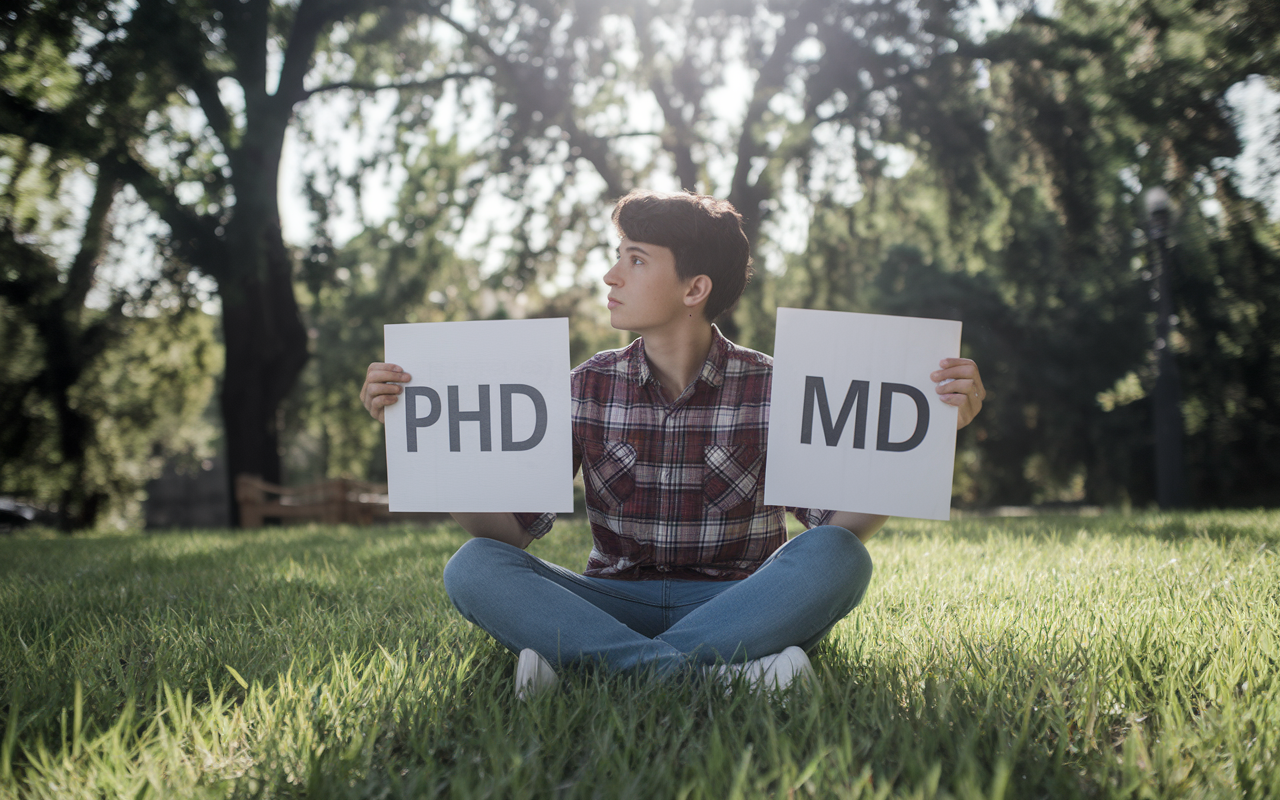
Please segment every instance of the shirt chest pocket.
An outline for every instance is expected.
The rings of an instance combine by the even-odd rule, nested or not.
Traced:
[[[703,491],[708,508],[727,514],[734,511],[752,511],[763,461],[763,451],[760,447],[748,445],[707,445],[704,450],[704,468]]]
[[[637,456],[635,448],[624,441],[605,441],[598,447],[588,448],[588,468],[585,476],[604,510],[609,511],[617,509],[635,492],[635,467]]]

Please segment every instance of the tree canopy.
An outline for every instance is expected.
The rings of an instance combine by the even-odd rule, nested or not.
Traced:
[[[722,328],[743,344],[769,350],[777,305],[939,316],[965,320],[965,351],[980,361],[993,393],[989,407],[962,442],[956,489],[962,503],[1147,502],[1151,496],[1152,309],[1140,193],[1165,185],[1180,208],[1174,241],[1178,327],[1171,343],[1182,366],[1189,477],[1198,503],[1273,502],[1277,479],[1276,341],[1277,235],[1263,205],[1241,195],[1232,160],[1241,151],[1227,92],[1251,76],[1279,77],[1280,15],[1265,1],[1060,2],[1051,13],[1015,8],[1010,26],[985,29],[968,2],[852,3],[839,0],[662,0],[641,4],[479,1],[414,4],[360,0],[144,0],[134,5],[58,1],[22,4],[0,22],[6,245],[15,252],[3,296],[30,319],[5,326],[6,342],[42,347],[54,372],[80,376],[105,357],[98,332],[124,324],[128,304],[83,311],[124,188],[162,222],[160,281],[182,295],[199,275],[215,283],[222,323],[221,408],[231,472],[282,479],[280,452],[291,449],[297,473],[378,473],[376,433],[361,428],[351,384],[377,354],[381,321],[576,312],[581,355],[618,337],[598,327],[584,268],[609,249],[608,203],[633,187],[684,188],[729,198],[744,214],[758,264],[757,277]],[[76,228],[32,209],[34,160],[94,173],[78,255],[58,262],[41,230]],[[355,168],[318,148],[334,115],[314,112],[315,97],[344,96],[358,117],[385,91],[397,98],[385,137]],[[280,235],[279,170],[289,129],[318,157],[305,182],[314,216],[309,244],[294,252]],[[360,189],[376,169],[400,179],[392,216],[339,243],[329,225],[341,184]],[[26,428],[29,440],[88,441],[71,415]],[[0,400],[13,409],[30,405],[16,387]],[[7,477],[1,491],[26,491]]]

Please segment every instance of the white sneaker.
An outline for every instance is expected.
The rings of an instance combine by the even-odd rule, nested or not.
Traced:
[[[761,682],[765,690],[781,691],[786,689],[798,678],[802,680],[806,688],[812,689],[816,684],[816,677],[806,653],[799,646],[791,646],[779,653],[766,659],[770,662],[764,668]]]
[[[739,664],[713,666],[705,668],[705,673],[727,684],[735,677],[740,677],[752,691],[782,691],[791,685],[797,677],[803,679],[807,687],[811,688],[816,685],[816,677],[806,653],[798,646],[791,646],[776,654]]]
[[[515,693],[518,700],[527,701],[535,695],[555,686],[558,680],[556,673],[550,664],[536,650],[525,648],[519,655],[515,679],[516,685]]]

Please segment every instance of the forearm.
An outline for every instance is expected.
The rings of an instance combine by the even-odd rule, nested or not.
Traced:
[[[450,516],[473,537],[494,539],[524,549],[533,541],[533,537],[517,521],[514,514],[507,512],[491,512],[487,513],[475,512],[453,512]]]
[[[865,542],[882,527],[889,517],[884,515],[877,515],[852,512],[845,512],[839,511],[834,513],[829,524],[845,528],[855,534],[861,541]]]

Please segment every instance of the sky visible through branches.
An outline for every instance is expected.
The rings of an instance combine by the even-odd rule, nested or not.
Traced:
[[[329,94],[312,99],[303,111],[312,130],[327,132],[320,151],[301,142],[295,128],[289,131],[281,166],[280,205],[285,239],[300,247],[312,241],[314,217],[306,206],[302,172],[326,159],[337,165],[344,175],[352,175],[361,161],[387,149],[384,139],[393,135],[394,90],[371,95]],[[1233,165],[1242,178],[1241,189],[1265,203],[1274,219],[1280,212],[1280,95],[1257,76],[1234,87],[1227,96],[1234,108],[1243,149]],[[337,213],[329,223],[339,245],[361,232],[365,225],[379,225],[392,215],[405,177],[404,170],[385,162],[362,174],[360,206],[347,185],[334,188]],[[498,269],[511,239],[503,222],[519,216],[520,208],[500,192],[501,175],[484,185],[482,200],[453,243],[460,256],[480,262],[485,275]],[[463,152],[478,148],[496,130],[487,82],[474,82],[465,86],[451,84],[433,111],[432,126],[445,138],[456,134]],[[726,193],[732,173],[730,133],[739,127],[750,91],[749,69],[725,70],[726,82],[709,93],[706,101],[728,150],[721,159],[708,158],[708,168],[718,193]],[[793,184],[784,190],[787,196],[766,225],[764,264],[780,263],[779,252],[799,252],[804,249],[809,215],[808,202]],[[662,129],[661,112],[646,93],[629,100],[619,128],[632,133]],[[638,164],[664,158],[655,137],[635,136],[621,145]],[[986,0],[974,12],[975,29],[991,31],[1011,21]],[[899,146],[883,145],[892,177],[905,173],[915,156]],[[583,277],[595,282],[609,266],[609,253],[597,248],[584,268]],[[681,189],[671,171],[658,168],[646,188],[670,191]],[[550,175],[536,172],[526,185],[530,195],[551,194]],[[578,194],[603,193],[603,182],[586,180],[582,171],[576,176]],[[574,279],[574,265],[565,264],[557,278],[563,289]],[[826,146],[839,145],[821,126],[814,130],[814,139]],[[852,178],[845,201],[854,203],[861,192]],[[599,225],[606,228],[608,210],[602,206]],[[358,112],[360,125],[345,124]],[[478,161],[474,169],[488,169],[486,164]],[[460,111],[465,98],[468,112]]]
[[[402,167],[377,156],[395,151],[388,139],[396,134],[392,117],[398,97],[392,89],[375,93],[329,92],[312,98],[298,110],[298,122],[311,131],[312,141],[303,141],[296,124],[288,131],[281,166],[279,201],[285,241],[301,248],[313,241],[315,219],[307,206],[303,173],[331,163],[344,178],[359,173],[360,201],[347,185],[331,186],[334,214],[328,225],[338,247],[369,226],[380,225],[393,214],[406,174]],[[1273,218],[1280,217],[1280,96],[1264,79],[1256,76],[1234,87],[1227,96],[1235,111],[1243,150],[1234,165],[1245,193],[1264,202]],[[117,206],[113,252],[90,303],[105,307],[112,287],[128,287],[153,277],[159,263],[153,241],[166,233],[165,227],[127,188]],[[499,268],[512,241],[505,222],[520,216],[519,204],[502,194],[504,176],[495,173],[484,180],[481,201],[450,243],[462,257],[478,261],[485,275]],[[431,115],[430,127],[443,139],[456,134],[462,152],[478,149],[496,132],[488,82],[450,83]],[[723,150],[706,159],[714,193],[726,194],[733,170],[732,136],[745,114],[752,80],[749,68],[725,70],[725,82],[708,93],[705,103],[713,118],[711,144]],[[794,183],[783,186],[777,208],[767,223],[757,260],[764,267],[781,263],[781,254],[803,251],[809,219],[809,201]],[[71,223],[51,236],[52,252],[62,263],[70,263],[92,192],[92,178],[85,176],[65,184]],[[664,154],[655,136],[632,136],[618,142],[619,151],[639,164],[657,164],[646,187],[666,191],[681,189],[671,169],[663,169]],[[662,130],[662,113],[648,93],[639,93],[622,106],[616,128],[631,133]],[[605,184],[584,168],[575,176],[569,197],[603,204],[593,229],[609,235]],[[596,247],[580,273],[567,257],[554,279],[561,290],[577,279],[595,283],[608,267],[610,253]],[[992,31],[1006,27],[1012,18],[987,0],[977,4],[972,16],[974,31]],[[882,144],[891,175],[905,173],[915,157],[905,149]],[[525,184],[528,195],[550,195],[555,177],[540,167]],[[813,138],[825,148],[839,148],[838,136],[818,125]],[[229,108],[243,108],[243,100],[226,91],[235,84],[228,80],[219,87]],[[205,281],[206,311],[216,312],[219,305],[208,277]],[[860,191],[851,172],[845,202],[855,202]],[[491,166],[479,159],[472,169],[485,172]],[[191,126],[198,129],[204,122],[192,119]]]

